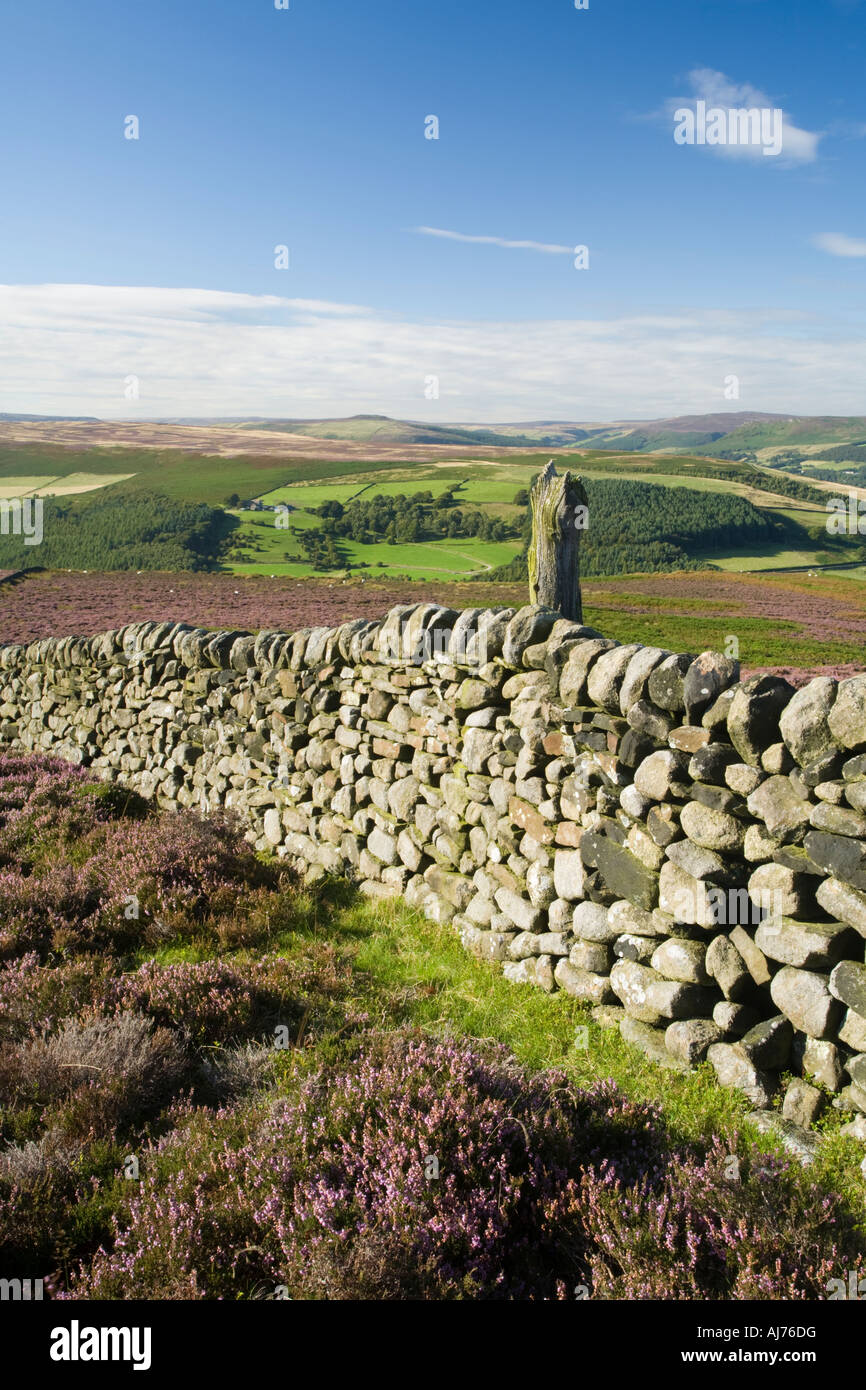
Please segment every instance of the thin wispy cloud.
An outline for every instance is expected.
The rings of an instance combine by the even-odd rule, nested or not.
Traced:
[[[413,230],[419,234],[465,243],[492,245],[507,249],[530,250],[546,254],[574,254],[574,247],[558,244],[544,243],[533,240],[513,240],[491,235],[472,235],[450,230],[425,226],[419,226]]]
[[[696,110],[698,101],[706,102],[706,107],[727,111],[749,109],[782,111],[781,151],[778,158],[765,158],[762,145],[755,143],[734,143],[702,144],[700,148],[724,158],[756,161],[766,165],[811,163],[817,158],[822,132],[811,132],[796,125],[787,111],[780,107],[763,91],[747,82],[737,82],[721,72],[710,68],[695,68],[688,75],[691,96],[669,99],[665,105],[665,118],[673,122],[675,111],[685,109]]]
[[[199,415],[333,416],[369,412],[445,421],[614,418],[669,415],[724,408],[725,377],[733,373],[740,379],[740,407],[802,413],[857,413],[866,369],[866,343],[845,324],[784,311],[689,309],[575,318],[506,320],[427,319],[326,302],[313,309],[308,301],[173,288],[36,284],[0,287],[0,411],[139,419]],[[123,385],[130,374],[139,379],[139,399],[127,400]],[[434,405],[424,393],[429,376],[438,377],[439,399]]]
[[[845,258],[859,258],[866,257],[866,239],[854,238],[841,233],[832,233],[828,232],[816,235],[813,239],[813,244],[822,250],[834,256]]]

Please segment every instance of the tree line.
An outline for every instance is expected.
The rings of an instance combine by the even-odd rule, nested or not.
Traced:
[[[13,569],[36,565],[52,568],[99,570],[202,570],[215,568],[220,549],[231,528],[238,524],[221,510],[204,503],[182,503],[161,496],[117,493],[83,500],[42,498],[42,542],[37,545],[25,545],[23,536],[10,533],[0,535],[0,568]]]

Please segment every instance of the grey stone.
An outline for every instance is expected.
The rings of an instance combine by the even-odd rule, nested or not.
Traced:
[[[860,1054],[849,1058],[846,1064],[846,1068],[852,1082],[862,1090],[866,1091],[866,1054]]]
[[[519,668],[525,648],[543,641],[548,637],[555,623],[561,619],[561,615],[553,610],[536,605],[527,605],[519,610],[511,619],[506,628],[502,652],[502,660],[506,665]]]
[[[866,1143],[866,1115],[860,1114],[854,1120],[842,1126],[839,1131],[840,1135],[852,1138],[862,1143]],[[861,1163],[861,1172],[863,1172],[863,1166]]]
[[[748,882],[748,893],[754,903],[772,915],[784,916],[813,912],[815,905],[814,886],[809,876],[800,874],[785,866],[777,863],[767,863],[758,867],[751,875]]]
[[[866,845],[849,837],[832,835],[822,831],[810,830],[805,837],[804,846],[806,852],[815,865],[826,873],[862,890],[866,890]]]
[[[761,756],[761,769],[770,774],[788,774],[796,767],[795,759],[784,743],[778,742],[765,749]]]
[[[639,644],[630,644],[615,648],[600,655],[590,669],[587,681],[587,692],[591,702],[618,714],[620,707],[620,690],[630,661],[641,649]]]
[[[724,780],[727,787],[739,795],[747,797],[761,785],[766,778],[763,771],[748,764],[733,762],[726,768],[724,775]]]
[[[562,850],[555,852],[553,873],[555,890],[558,897],[570,901],[575,901],[584,898],[584,893],[586,869],[579,850]]]
[[[617,935],[626,934],[652,938],[657,937],[663,933],[653,913],[638,907],[625,898],[612,903],[608,909],[608,923]]]
[[[688,774],[693,780],[711,783],[721,783],[725,781],[726,771],[735,762],[738,755],[728,744],[716,742],[710,742],[697,750],[692,757],[688,769]]]
[[[399,820],[406,821],[410,820],[421,793],[421,787],[416,778],[408,776],[392,784],[387,793],[387,801],[389,809]]]
[[[662,1022],[663,1016],[660,1011],[649,1004],[648,998],[650,986],[661,979],[656,973],[646,966],[631,961],[617,961],[611,969],[610,984],[613,991],[621,1001],[629,1016],[650,1024]]]
[[[265,837],[271,845],[277,845],[281,843],[283,839],[283,829],[279,811],[275,808],[270,808],[265,812],[264,819],[264,831]]]
[[[782,1118],[808,1130],[820,1116],[826,1105],[826,1098],[820,1090],[798,1078],[794,1078],[787,1087],[782,1108]]]
[[[783,964],[802,968],[829,971],[844,955],[852,939],[851,929],[842,924],[834,922],[821,923],[805,922],[785,916],[779,918],[770,917],[759,925],[755,934],[755,943],[767,958]]]
[[[651,673],[647,682],[647,692],[652,703],[665,710],[677,712],[685,709],[684,688],[685,675],[694,659],[688,655],[674,654],[664,659]]]
[[[666,1034],[648,1024],[626,1014],[621,1020],[619,1026],[621,1035],[626,1042],[640,1050],[651,1061],[668,1070],[683,1072],[688,1071],[688,1063],[675,1055],[665,1045]]]
[[[866,673],[839,682],[836,700],[828,716],[829,730],[835,742],[843,748],[852,750],[866,744]]]
[[[722,811],[713,810],[697,801],[691,801],[682,808],[680,819],[682,828],[689,839],[703,848],[730,853],[742,850],[745,834],[745,826],[734,817]]]
[[[501,746],[501,738],[498,732],[476,728],[467,728],[463,741],[462,757],[467,770],[474,773],[482,773],[485,769],[487,762]]]
[[[738,1003],[752,995],[754,983],[743,959],[736,947],[728,936],[721,934],[713,938],[707,949],[705,959],[705,967],[708,973],[716,982],[727,1000]]]
[[[658,946],[652,954],[651,967],[667,979],[687,983],[708,984],[710,979],[705,966],[706,947],[700,942],[671,938]]]
[[[577,643],[570,653],[560,678],[559,694],[561,702],[565,705],[579,704],[586,695],[586,683],[592,664],[603,654],[617,645],[608,639],[589,639]]]
[[[711,892],[703,880],[696,880],[670,860],[662,865],[659,876],[659,907],[678,922],[706,927],[714,927],[716,923]]]
[[[506,961],[503,966],[503,974],[511,983],[536,985],[539,983],[538,976],[538,968],[541,958],[528,957],[520,961]]]
[[[713,1020],[726,1036],[743,1036],[758,1021],[756,1011],[748,1005],[726,1000],[718,1002],[714,1007],[712,1016]]]
[[[761,986],[769,983],[771,975],[766,958],[749,933],[741,926],[735,926],[729,934],[730,943],[736,948],[755,984]]]
[[[766,862],[770,860],[777,849],[782,845],[782,841],[770,835],[764,825],[752,824],[747,827],[744,840],[743,855],[747,862],[756,863]]]
[[[774,676],[758,675],[744,682],[735,690],[727,718],[727,728],[730,739],[744,762],[757,767],[765,749],[778,740],[781,713],[794,695],[794,688],[786,681]]]
[[[810,824],[816,829],[837,835],[848,836],[859,839],[866,837],[866,818],[857,811],[844,807],[827,803],[821,803],[813,807],[810,816]]]
[[[625,671],[620,688],[620,710],[623,715],[627,714],[629,708],[641,698],[646,684],[652,671],[671,654],[662,649],[648,646],[639,648],[632,656]]]
[[[560,897],[555,899],[548,907],[548,924],[551,930],[559,931],[569,929],[571,926],[574,909],[573,903]]]
[[[587,900],[576,905],[573,918],[573,930],[576,936],[586,940],[607,944],[612,942],[619,933],[615,926],[611,925],[608,918],[608,909],[602,905]]]
[[[834,1042],[812,1038],[804,1034],[796,1034],[791,1055],[797,1069],[810,1076],[830,1092],[839,1092],[843,1078],[843,1069],[839,1049]]]
[[[730,877],[730,866],[714,851],[699,846],[689,839],[684,839],[672,843],[665,852],[668,858],[693,878],[726,882]]]
[[[852,1010],[848,1008],[838,1031],[839,1041],[856,1052],[866,1052],[866,1018]]]
[[[665,1020],[707,1015],[712,1007],[710,994],[698,986],[665,980],[650,968],[635,962],[620,960],[611,969],[610,981],[613,989],[631,1016],[648,1023],[657,1023]]]
[[[803,1166],[807,1166],[814,1162],[818,1144],[818,1138],[775,1112],[759,1109],[756,1113],[749,1115],[747,1119],[750,1125],[761,1133],[773,1137],[787,1153]]]
[[[645,910],[652,910],[658,899],[658,875],[644,864],[626,848],[603,836],[597,844],[597,866],[608,889],[618,897],[628,899]]]
[[[719,653],[708,651],[697,656],[688,669],[685,678],[683,691],[686,710],[692,722],[716,700],[721,693],[739,679],[739,662]]]
[[[528,931],[522,931],[513,936],[508,948],[508,956],[515,961],[542,954],[541,943],[542,934]]]
[[[855,961],[842,961],[834,968],[829,981],[829,991],[832,996],[862,1017],[866,1019],[866,965]]]
[[[673,718],[644,699],[640,699],[628,708],[627,719],[632,732],[623,738],[619,751],[621,759],[629,766],[634,766],[653,751],[653,742],[665,742],[674,728]]]
[[[706,1019],[677,1020],[669,1025],[664,1034],[666,1048],[676,1059],[690,1066],[694,1066],[703,1061],[710,1046],[723,1040],[723,1030],[713,1021]]]
[[[643,796],[634,784],[629,784],[620,791],[620,803],[626,814],[635,819],[644,819],[652,804],[649,799]]]
[[[838,1096],[833,1103],[837,1108],[847,1111],[856,1110],[866,1115],[866,1090],[851,1083],[840,1091]]]
[[[715,1043],[709,1047],[707,1057],[712,1066],[721,1085],[738,1089],[759,1109],[771,1106],[774,1090],[774,1082],[772,1077],[755,1066],[739,1043]]]
[[[511,931],[484,930],[463,918],[460,929],[461,943],[468,952],[481,959],[493,961],[504,961],[511,955],[510,948],[516,935]],[[454,925],[458,924],[458,918],[454,918]]]
[[[606,944],[584,939],[580,939],[572,945],[569,954],[569,963],[579,970],[587,971],[595,975],[608,975],[611,963],[610,954],[610,947]]]
[[[594,973],[575,966],[567,959],[560,959],[556,965],[554,975],[556,982],[563,991],[575,997],[598,1005],[608,1003],[613,997],[609,978],[605,975]]]
[[[388,866],[395,863],[398,857],[397,839],[376,826],[368,837],[367,845],[369,852],[377,859]]]
[[[502,887],[495,893],[495,900],[498,907],[520,931],[538,931],[544,920],[544,914],[542,909],[532,907],[531,903],[510,889]]]
[[[790,1020],[782,1014],[757,1024],[742,1036],[740,1043],[745,1053],[757,1067],[767,1070],[779,1070],[785,1067],[788,1061],[794,1034],[793,1026]]]
[[[779,722],[780,732],[785,743],[798,763],[805,767],[832,749],[834,741],[829,722],[829,716],[835,700],[837,687],[836,681],[826,677],[817,677],[795,692],[782,712]]]
[[[754,792],[748,797],[748,809],[751,814],[764,822],[770,835],[786,844],[800,836],[809,824],[810,806],[798,796],[788,777],[771,776]]]
[[[656,947],[655,939],[628,934],[624,934],[617,937],[613,944],[613,951],[615,958],[649,963]]]
[[[829,980],[828,976],[785,965],[773,978],[770,985],[771,998],[778,1009],[788,1017],[797,1029],[816,1039],[826,1039],[831,1036],[840,1014],[839,1005],[831,995],[828,987]]]
[[[651,801],[661,802],[666,800],[673,792],[674,787],[681,783],[686,774],[688,760],[682,753],[672,750],[662,750],[652,754],[641,763],[635,772],[634,783],[640,793]]]

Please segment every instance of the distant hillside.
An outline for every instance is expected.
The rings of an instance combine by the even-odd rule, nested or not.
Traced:
[[[0,422],[35,422],[81,423],[94,424],[99,423],[98,417],[90,417],[59,415],[43,415],[24,413],[10,413],[0,412]]]
[[[780,450],[796,446],[822,446],[862,440],[866,434],[866,417],[828,417],[789,418],[771,423],[754,422],[744,425],[711,444],[700,448],[698,452],[726,457],[735,457],[767,450]]]
[[[429,423],[397,420],[381,415],[359,415],[342,419],[273,419],[243,422],[241,428],[302,435],[320,439],[417,444],[437,444],[513,446],[532,446],[536,441],[528,437],[508,435],[491,429],[455,426],[441,426]]]
[[[809,449],[862,441],[866,433],[866,417],[818,416],[795,417],[754,412],[719,412],[712,414],[647,421],[620,422],[606,426],[575,425],[519,426],[539,444],[562,447],[587,441],[593,448],[638,453],[685,453],[735,460],[755,460],[760,454],[762,462],[771,462],[776,454],[797,447]]]

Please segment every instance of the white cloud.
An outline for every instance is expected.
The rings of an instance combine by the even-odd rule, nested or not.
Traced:
[[[526,249],[549,254],[574,254],[574,248],[559,244],[549,244],[531,240],[511,240],[496,236],[484,235],[470,235],[444,229],[422,226],[414,228],[417,233],[467,243],[489,244],[508,249]]]
[[[734,109],[751,108],[776,110],[776,104],[767,94],[749,83],[737,83],[722,73],[709,68],[697,68],[688,73],[691,97],[670,99],[666,104],[666,115],[672,120],[675,109],[694,108],[698,100],[704,101],[708,108],[720,108],[726,111]],[[821,133],[810,132],[795,125],[786,111],[782,110],[782,152],[776,159],[765,157],[761,144],[738,143],[706,145],[702,147],[722,157],[757,160],[764,164],[783,163],[788,164],[812,162],[816,159]]]
[[[813,244],[832,255],[845,258],[855,258],[866,257],[866,239],[853,238],[841,233],[828,233],[816,234],[813,240]]]
[[[0,411],[142,419],[194,415],[344,415],[363,412],[448,421],[647,417],[725,409],[725,376],[740,377],[740,408],[802,413],[855,413],[862,408],[862,381],[866,373],[866,343],[850,330],[788,312],[689,310],[592,318],[513,321],[428,320],[400,318],[357,306],[189,289],[109,286],[28,285],[0,287]],[[132,374],[140,379],[140,400],[126,401],[123,381]],[[425,399],[425,377],[439,377],[439,401]]]

